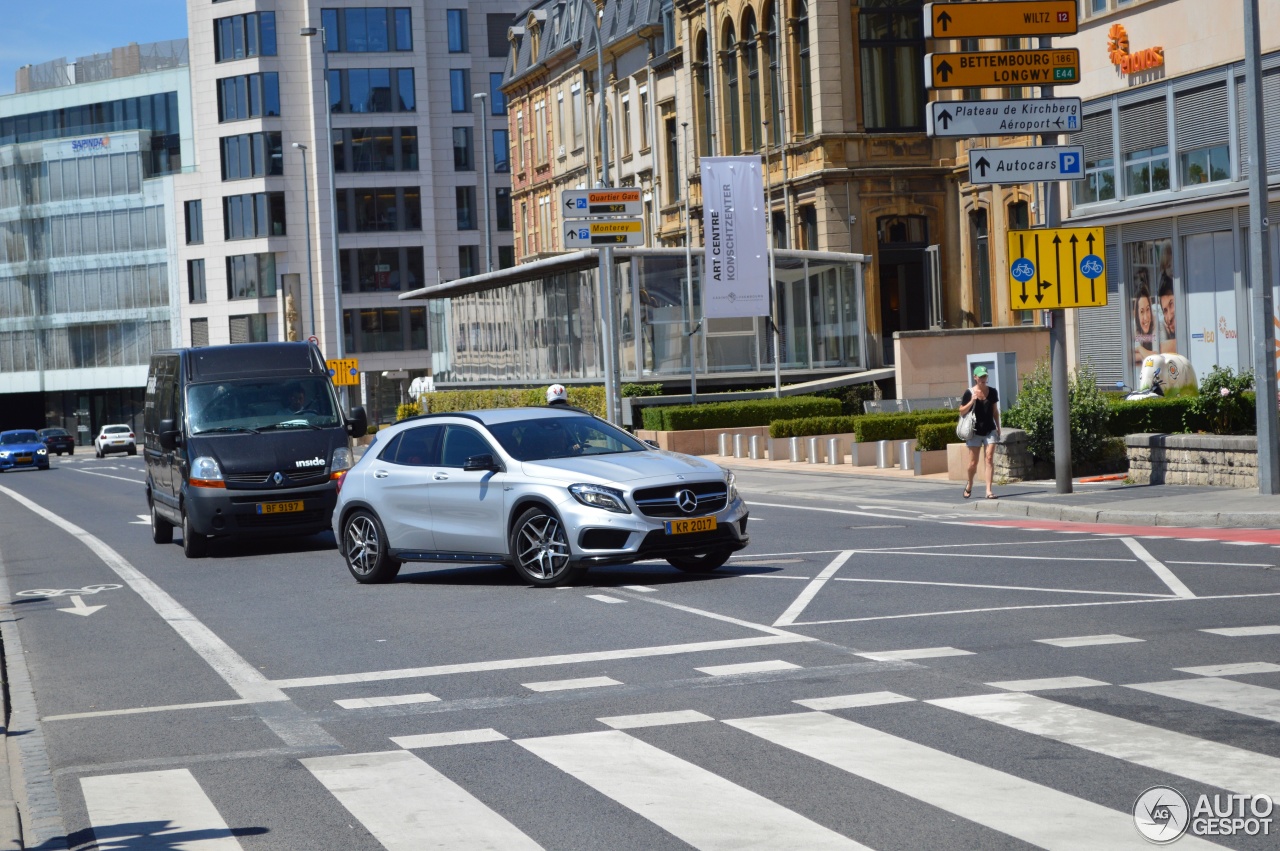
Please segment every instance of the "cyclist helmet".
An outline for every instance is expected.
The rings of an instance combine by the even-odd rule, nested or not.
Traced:
[[[564,386],[559,384],[553,384],[547,388],[546,395],[546,403],[549,405],[567,405],[568,403],[566,390]]]

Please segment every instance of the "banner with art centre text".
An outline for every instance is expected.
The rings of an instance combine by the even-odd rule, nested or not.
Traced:
[[[702,294],[703,313],[707,318],[732,318],[771,315],[765,209],[760,157],[744,156],[740,157],[705,157],[700,160],[703,190],[705,261]]]

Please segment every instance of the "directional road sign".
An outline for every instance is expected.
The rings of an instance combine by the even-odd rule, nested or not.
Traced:
[[[352,386],[360,384],[358,359],[328,359],[326,363],[333,384],[339,386],[347,385]]]
[[[927,135],[939,137],[1010,136],[1079,132],[1081,125],[1081,100],[1077,98],[1055,98],[1049,99],[961,101],[935,101],[930,103],[927,115]]]
[[[954,3],[931,3],[924,6],[925,38],[964,38],[977,37],[1069,35],[1077,32],[1076,0],[1019,0],[1015,2],[988,2],[980,6]]]
[[[1077,180],[1085,179],[1083,146],[1043,146],[1022,148],[974,148],[969,150],[970,177],[969,182],[973,184],[1011,184],[1044,181]]]
[[[1080,62],[1078,49],[1071,48],[1022,50],[925,54],[925,73],[927,86],[934,89],[953,88],[979,88],[983,87],[1069,85],[1080,82]],[[984,3],[974,5],[980,8],[998,4]]]
[[[591,218],[597,216],[638,216],[644,213],[641,189],[599,189],[597,190],[566,190],[562,192],[563,217],[567,219]]]
[[[1102,227],[1008,231],[1009,276],[1012,304],[1015,309],[1049,309],[1101,306],[1107,305],[1107,294],[1104,232]]]
[[[580,221],[568,223],[565,234],[565,246],[570,248],[613,245],[644,246],[644,226],[643,219],[636,218],[624,219],[619,218],[594,221]]]

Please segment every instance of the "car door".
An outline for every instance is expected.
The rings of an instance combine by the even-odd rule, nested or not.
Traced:
[[[496,459],[500,456],[477,429],[467,425],[451,424],[445,426],[439,461],[432,474],[432,528],[437,550],[443,552],[488,554],[503,555],[508,549],[505,531],[504,486],[507,474],[490,470],[464,471],[463,467],[467,458],[488,453]]]
[[[159,444],[159,424],[161,420],[172,419],[181,428],[179,399],[177,389],[177,358],[156,358],[154,386],[148,388],[149,396],[144,414],[144,439],[143,444],[144,460],[152,485],[153,500],[176,511],[177,495],[173,480],[174,455],[177,450],[166,451]]]
[[[425,425],[407,429],[396,436],[382,451],[372,466],[365,483],[366,497],[383,523],[391,549],[418,552],[431,552],[437,550],[431,527],[431,507],[435,468],[444,427],[439,425]]]

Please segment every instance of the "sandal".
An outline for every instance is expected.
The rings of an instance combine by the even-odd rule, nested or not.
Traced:
[[[963,498],[967,499],[971,497],[972,486],[970,486],[964,490],[963,494]]]
[[[990,493],[986,494],[985,499],[990,500],[994,500],[999,498],[993,493]]]

